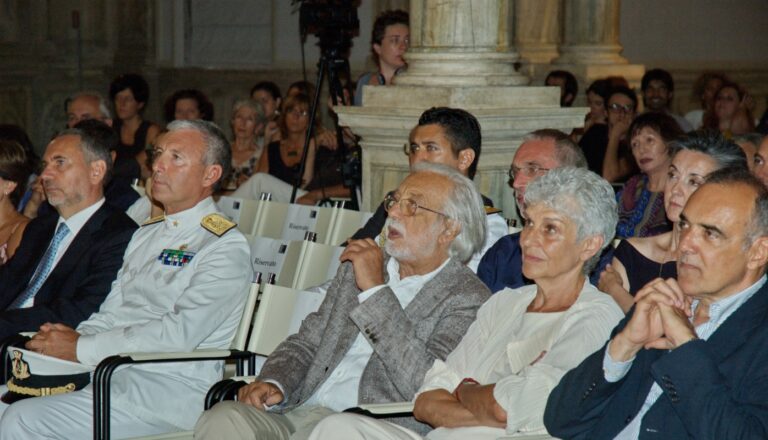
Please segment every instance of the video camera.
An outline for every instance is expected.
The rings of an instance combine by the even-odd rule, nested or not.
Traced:
[[[326,51],[335,50],[342,53],[348,50],[351,46],[352,37],[359,35],[359,22],[357,14],[357,6],[353,0],[294,0],[301,3],[299,24],[301,35],[315,34],[318,38],[321,50]]]

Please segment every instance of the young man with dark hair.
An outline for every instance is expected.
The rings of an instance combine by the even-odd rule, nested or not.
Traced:
[[[646,72],[641,81],[641,88],[643,96],[643,101],[646,112],[658,112],[665,113],[674,118],[683,130],[685,132],[691,131],[693,128],[689,122],[682,116],[672,113],[669,109],[673,97],[674,87],[674,82],[672,76],[668,71],[656,68]]]

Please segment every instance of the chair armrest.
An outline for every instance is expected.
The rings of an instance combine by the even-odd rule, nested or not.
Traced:
[[[92,379],[93,387],[93,398],[94,440],[110,440],[110,386],[111,378],[117,368],[123,365],[134,364],[178,362],[185,362],[235,359],[239,360],[252,359],[255,355],[247,351],[231,350],[197,350],[193,352],[163,353],[128,353],[108,357],[101,361],[94,372]]]
[[[175,362],[179,361],[209,359],[212,357],[224,359],[230,359],[233,355],[237,357],[235,350],[211,350],[197,350],[190,352],[176,352],[160,353],[144,352],[124,353],[120,356],[127,356],[137,363],[156,362]]]
[[[383,403],[379,404],[363,404],[359,405],[360,408],[371,412],[375,414],[386,414],[401,413],[406,412],[411,413],[413,412],[414,404],[411,400],[406,402]]]
[[[247,384],[246,382],[232,379],[225,379],[214,384],[208,392],[205,399],[204,408],[206,411],[219,402],[227,400],[235,400],[239,389]]]

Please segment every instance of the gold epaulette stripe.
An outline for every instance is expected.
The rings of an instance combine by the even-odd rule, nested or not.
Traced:
[[[55,387],[46,387],[36,388],[19,386],[14,383],[12,379],[7,382],[8,390],[18,394],[38,397],[62,394],[75,391],[76,387],[74,383],[68,383],[67,385]]]
[[[165,215],[158,215],[158,216],[151,218],[143,223],[141,226],[146,226],[154,224],[161,222],[165,219]]]
[[[210,214],[202,219],[201,224],[202,227],[219,237],[223,235],[228,231],[236,227],[237,224],[224,217],[219,214]]]

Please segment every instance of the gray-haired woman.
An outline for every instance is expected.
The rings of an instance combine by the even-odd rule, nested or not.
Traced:
[[[265,144],[264,138],[258,135],[263,132],[268,121],[261,103],[250,99],[238,100],[233,106],[231,124],[233,134],[232,149],[232,171],[224,183],[223,188],[230,191],[234,190],[254,174]]]

